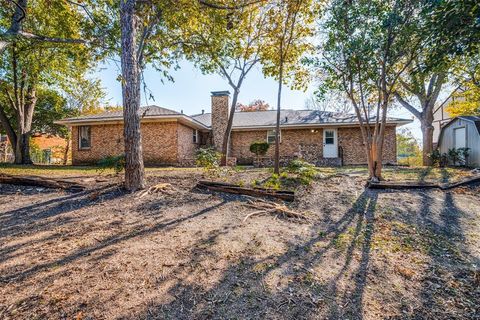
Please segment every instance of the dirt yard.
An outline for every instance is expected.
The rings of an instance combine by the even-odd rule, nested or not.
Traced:
[[[205,174],[200,170],[149,170],[148,185],[169,182],[178,190],[172,195],[160,193],[145,195],[127,194],[113,185],[92,183],[91,189],[80,193],[69,193],[38,188],[0,185],[0,319],[480,319],[480,185],[449,190],[377,191],[364,189],[365,170],[352,169],[327,170],[309,187],[301,187],[291,208],[308,215],[308,221],[287,220],[270,215],[255,216],[243,221],[246,215],[255,210],[245,206],[247,198],[198,190],[193,187]],[[422,180],[426,178],[448,180],[451,174],[447,172],[430,172],[407,169],[401,172],[386,172],[391,177],[395,175]],[[270,174],[265,170],[239,170],[224,176],[226,181],[241,182],[265,178]]]

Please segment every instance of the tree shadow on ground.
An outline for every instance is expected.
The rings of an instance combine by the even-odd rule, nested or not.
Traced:
[[[83,257],[88,256],[96,252],[107,248],[122,242],[141,237],[163,230],[163,231],[172,228],[181,223],[199,216],[204,215],[213,210],[225,204],[225,201],[224,201],[216,205],[206,208],[188,216],[157,223],[152,226],[138,228],[124,232],[118,233],[103,239],[94,245],[80,248],[67,255],[55,260],[37,264],[24,270],[15,270],[10,273],[0,275],[0,282],[20,281],[33,276],[41,271],[49,269],[53,267],[59,267],[73,262]]]
[[[424,249],[428,256],[430,261],[421,280],[422,288],[418,294],[421,303],[417,306],[404,304],[402,308],[403,315],[394,319],[479,319],[480,311],[480,283],[479,270],[480,260],[471,254],[465,244],[466,239],[460,219],[468,215],[458,207],[450,191],[444,193],[443,207],[440,212],[433,210],[435,198],[432,191],[426,191],[421,194],[422,205],[416,227],[421,235]]]
[[[63,214],[89,206],[93,206],[100,201],[108,201],[122,196],[126,193],[118,187],[107,186],[99,188],[92,189],[78,193],[68,195],[37,203],[6,212],[0,213],[0,238],[13,237],[17,234],[24,234],[27,232],[39,232],[50,228],[52,221],[49,221],[48,218],[61,216]],[[70,222],[70,218],[66,218],[62,221],[54,220],[54,224]]]
[[[218,277],[213,286],[208,288],[180,278],[169,291],[169,295],[173,297],[169,303],[149,303],[142,312],[130,315],[124,315],[123,319],[252,319],[271,318],[294,319],[311,319],[317,317],[319,309],[328,310],[328,318],[339,318],[362,319],[364,292],[367,280],[374,220],[378,191],[365,190],[358,198],[353,205],[341,218],[322,232],[301,243],[292,243],[284,253],[276,255],[272,254],[258,260],[247,252],[228,266]],[[321,267],[325,255],[337,253],[339,240],[346,233],[350,234],[345,246],[344,255],[339,255],[338,259],[344,258],[342,265],[328,283],[317,281],[309,270]],[[216,257],[212,247],[221,231],[217,231],[200,242],[194,245],[190,253],[190,261],[202,260],[202,257]],[[289,281],[273,287],[266,285],[267,279],[273,276]],[[350,286],[339,286],[338,281],[347,276],[354,279]],[[194,267],[190,272],[199,272]],[[174,270],[172,274],[181,273]],[[321,243],[321,247],[316,246]]]

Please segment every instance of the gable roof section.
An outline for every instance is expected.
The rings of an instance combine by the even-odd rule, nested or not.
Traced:
[[[151,120],[159,119],[159,120],[163,119],[167,120],[174,119],[190,125],[195,128],[200,129],[208,129],[205,125],[190,117],[174,110],[169,109],[153,105],[140,108],[138,113],[141,119],[153,119]],[[90,115],[86,115],[77,117],[67,118],[57,121],[54,123],[66,125],[79,125],[83,124],[117,122],[123,121],[123,110],[117,110]]]
[[[281,110],[280,118],[282,127],[309,127],[330,125],[339,126],[358,125],[358,121],[356,115],[352,114],[313,110]],[[269,110],[267,111],[243,112],[236,112],[234,116],[233,125],[233,129],[243,129],[266,128],[275,127],[276,123],[276,110]],[[192,116],[192,118],[202,122],[206,127],[211,127],[211,113],[207,113]],[[412,122],[410,119],[388,118],[387,123],[400,125]],[[374,116],[369,120],[374,122]]]
[[[117,110],[115,111],[109,111],[97,114],[86,115],[82,116],[75,117],[62,119],[62,121],[70,121],[93,120],[98,120],[105,119],[103,120],[123,118],[123,110]],[[177,115],[181,114],[176,111],[161,107],[153,105],[149,106],[141,107],[138,113],[141,117],[144,116],[158,116],[173,115]]]

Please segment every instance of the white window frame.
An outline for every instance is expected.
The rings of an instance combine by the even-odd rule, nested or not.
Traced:
[[[88,150],[90,149],[92,144],[91,139],[91,126],[79,126],[78,129],[78,149],[81,150]],[[82,128],[88,128],[89,135],[88,136],[89,147],[82,147],[82,141],[81,143],[82,135]]]
[[[267,135],[266,139],[267,143],[271,144],[275,143],[275,131],[277,130],[273,129],[275,130],[269,130],[267,131]],[[282,131],[280,128],[279,135],[279,143],[283,142],[282,141]],[[269,140],[271,139],[272,141]]]
[[[194,129],[193,132],[193,138],[192,140],[194,144],[198,144],[199,142],[199,131],[196,129]]]

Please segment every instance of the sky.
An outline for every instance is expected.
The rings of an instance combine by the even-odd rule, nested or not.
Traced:
[[[210,113],[210,91],[218,91],[231,90],[226,80],[217,75],[204,75],[189,62],[181,61],[180,69],[169,71],[175,82],[162,81],[160,73],[148,67],[144,74],[145,82],[148,88],[147,94],[142,89],[142,105],[155,105],[183,112],[188,115],[201,113],[202,109]],[[276,107],[277,91],[278,83],[272,78],[264,78],[260,67],[256,67],[247,76],[242,86],[239,97],[239,102],[246,104],[256,99],[265,100],[272,108]],[[107,98],[110,105],[122,105],[121,83],[116,80],[120,72],[120,63],[110,60],[98,69],[96,76],[100,78],[107,94]],[[316,85],[313,81],[305,92],[296,90],[292,90],[284,85],[282,97],[282,109],[305,109],[305,100],[309,98],[314,91]],[[412,119],[412,115],[407,111],[401,108],[396,108],[390,112],[390,116]],[[415,122],[404,127],[409,129],[417,139],[421,141],[421,134],[419,122]],[[155,100],[147,99],[151,93]]]

